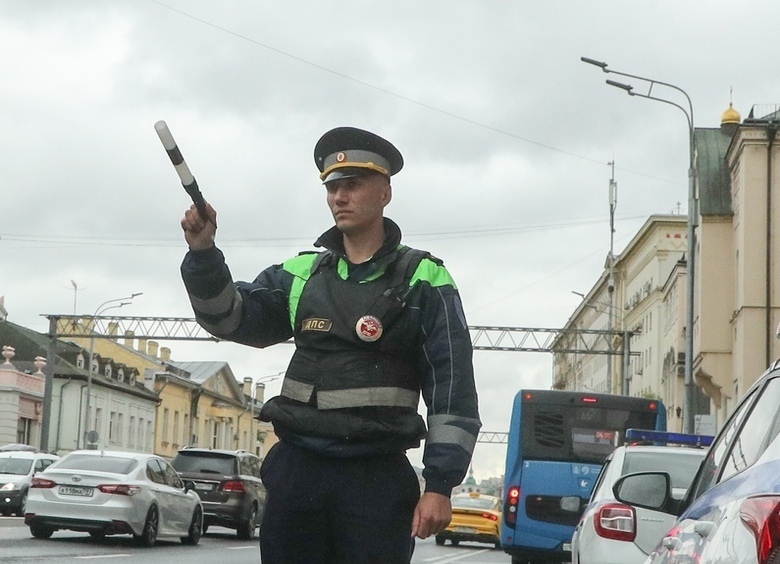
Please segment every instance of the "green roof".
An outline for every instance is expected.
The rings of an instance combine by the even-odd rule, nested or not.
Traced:
[[[732,135],[722,132],[720,128],[696,128],[694,137],[697,154],[697,163],[696,167],[700,203],[700,215],[705,216],[732,216],[730,174],[726,161],[726,154],[732,140]]]

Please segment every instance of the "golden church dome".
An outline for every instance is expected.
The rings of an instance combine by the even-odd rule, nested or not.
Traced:
[[[741,121],[741,116],[739,112],[733,108],[732,103],[729,103],[729,108],[725,111],[723,113],[721,117],[721,125],[730,124],[739,124]]]

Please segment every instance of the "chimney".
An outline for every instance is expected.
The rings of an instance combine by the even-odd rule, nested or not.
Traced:
[[[252,387],[252,378],[250,377],[245,377],[243,380],[242,393],[246,396],[251,397]]]
[[[170,362],[171,350],[170,348],[166,347],[161,347],[160,350],[160,360],[164,362]]]
[[[124,345],[133,348],[134,338],[134,332],[130,330],[126,330],[125,332],[124,339]]]
[[[147,354],[152,357],[157,358],[159,346],[159,343],[155,341],[149,341],[147,347]]]
[[[257,382],[255,385],[255,400],[259,402],[264,403],[265,384],[261,382]]]
[[[112,338],[112,340],[116,341],[116,337],[118,334],[119,324],[116,322],[111,321],[108,325],[108,333]]]
[[[137,349],[139,352],[146,353],[147,345],[147,340],[145,339],[139,338],[137,341]]]

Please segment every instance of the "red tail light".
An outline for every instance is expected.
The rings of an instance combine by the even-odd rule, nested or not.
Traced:
[[[594,517],[594,526],[597,534],[601,537],[609,539],[632,542],[636,536],[636,517],[634,508],[630,506],[616,503],[607,503],[599,508]]]
[[[110,494],[132,496],[138,493],[141,489],[139,486],[123,484],[105,484],[103,485],[98,485],[97,489],[104,493]]]
[[[498,519],[497,515],[488,513],[484,513],[480,516],[483,518],[488,519],[493,521],[497,521]]]
[[[37,477],[33,477],[32,482],[30,488],[40,488],[47,489],[54,488],[57,484],[53,481]]]
[[[245,490],[244,484],[240,481],[228,481],[223,485],[222,490],[226,492],[244,492]]]
[[[521,492],[519,486],[513,486],[508,489],[503,513],[506,524],[513,527],[517,522],[517,518],[518,506]]]
[[[774,562],[780,552],[780,496],[763,496],[746,499],[740,507],[740,517],[756,538],[758,560],[759,564],[767,564]]]

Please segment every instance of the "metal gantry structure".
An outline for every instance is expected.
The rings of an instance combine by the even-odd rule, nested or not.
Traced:
[[[53,360],[48,362],[44,370],[46,377],[41,426],[41,449],[47,451],[51,412],[51,405],[57,338],[87,336],[96,339],[117,339],[130,336],[135,339],[181,341],[221,341],[205,331],[194,318],[182,317],[106,316],[45,314],[49,321],[49,345],[46,357]],[[625,357],[631,354],[627,344],[631,333],[590,329],[563,329],[483,326],[468,326],[474,350],[499,351],[596,354],[607,355],[621,354]],[[482,431],[477,442],[503,444],[507,442],[508,433]],[[624,337],[624,351],[615,351],[609,344],[609,339],[616,336]],[[571,338],[560,340],[554,351],[552,345],[558,338],[567,336]],[[570,343],[567,347],[562,343]]]

